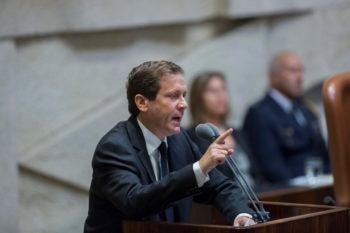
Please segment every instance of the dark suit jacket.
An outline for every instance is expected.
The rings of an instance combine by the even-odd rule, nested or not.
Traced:
[[[304,175],[304,162],[309,157],[319,157],[323,160],[325,171],[329,172],[329,161],[328,154],[324,140],[320,132],[318,119],[308,107],[301,100],[300,107],[302,112],[307,122],[306,126],[300,126],[292,115],[286,113],[268,93],[264,98],[250,108],[246,115],[244,123],[244,129],[251,145],[253,154],[261,169],[266,178],[272,182],[282,182],[297,176]]]
[[[92,163],[93,169],[93,175],[89,197],[89,210],[84,229],[84,233],[100,232],[122,232],[122,219],[145,220],[159,220],[159,213],[170,206],[174,206],[174,213],[175,221],[186,222],[190,219],[192,200],[200,202],[213,204],[226,216],[228,221],[232,223],[237,214],[244,212],[253,213],[247,206],[247,202],[236,185],[214,169],[209,175],[210,179],[203,187],[198,188],[192,166],[194,162],[198,161],[201,154],[183,129],[179,134],[168,137],[169,161],[170,174],[157,183],[156,181],[147,150],[142,132],[135,117],[130,117],[128,121],[120,122],[101,139],[94,154]]]

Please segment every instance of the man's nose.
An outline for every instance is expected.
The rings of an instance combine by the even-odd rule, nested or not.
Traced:
[[[188,106],[186,99],[183,97],[182,97],[179,103],[179,107],[183,109],[186,109]]]
[[[303,72],[299,72],[297,75],[297,78],[299,82],[303,82]]]
[[[304,70],[302,67],[296,70],[298,71],[296,73],[298,81],[302,82],[303,80]]]

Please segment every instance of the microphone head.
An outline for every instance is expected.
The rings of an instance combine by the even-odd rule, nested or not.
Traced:
[[[210,127],[214,134],[216,138],[220,136],[220,134],[219,130],[214,124],[210,123],[206,123],[206,125]]]
[[[209,123],[204,123],[206,124],[200,124],[196,126],[195,131],[197,136],[202,139],[207,140],[214,141],[220,135],[218,129],[213,124]]]

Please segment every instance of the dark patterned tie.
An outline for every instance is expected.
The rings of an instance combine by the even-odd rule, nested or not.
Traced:
[[[295,120],[296,120],[299,125],[300,126],[304,127],[307,123],[304,115],[303,114],[301,106],[301,103],[298,101],[293,101],[292,106],[293,106],[292,109],[292,113]]]
[[[167,147],[165,142],[163,140],[161,144],[158,148],[161,157],[160,159],[159,176],[159,180],[160,180],[169,174],[168,160],[167,157]],[[160,213],[160,218],[162,221],[173,222],[174,222],[174,212],[173,207],[171,207],[167,209]]]

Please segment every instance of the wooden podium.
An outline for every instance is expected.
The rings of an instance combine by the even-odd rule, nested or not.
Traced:
[[[350,212],[349,208],[318,205],[269,202],[264,202],[264,206],[266,210],[270,211],[271,220],[267,222],[259,224],[246,228],[237,229],[228,224],[218,211],[213,208],[209,208],[201,205],[194,208],[193,215],[193,220],[190,224],[180,223],[146,222],[124,221],[123,226],[124,233],[233,233],[237,232],[262,233],[314,233],[346,233],[350,232]]]

